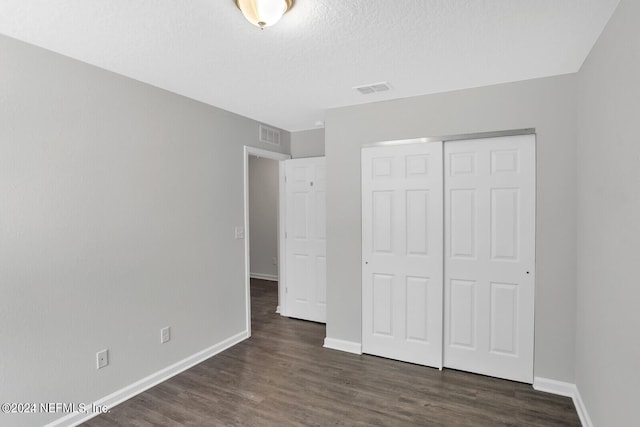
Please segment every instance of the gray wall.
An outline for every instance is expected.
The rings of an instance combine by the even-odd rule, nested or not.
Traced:
[[[278,161],[250,156],[249,163],[250,247],[250,268],[251,274],[267,275],[277,278],[278,274],[278,268],[277,264],[278,254],[278,188],[279,184],[278,169]],[[276,263],[272,262],[275,257]]]
[[[570,75],[343,108],[328,110],[326,117],[327,191],[327,287],[327,337],[361,343],[361,241],[360,146],[368,142],[524,128],[537,128],[537,246],[535,343],[535,375],[562,381],[574,382],[575,302],[575,106],[575,76]]]
[[[325,156],[325,129],[311,129],[313,130],[300,131],[291,133],[291,152],[292,158],[317,157]]]
[[[638,425],[638,411],[640,375],[640,282],[638,272],[640,232],[640,142],[637,125],[640,114],[640,28],[637,21],[640,16],[640,1],[623,0],[579,73],[578,146],[578,217],[576,382],[595,426],[625,426]]]
[[[0,303],[0,402],[89,402],[105,396],[148,375],[245,330],[244,241],[234,239],[234,226],[243,224],[243,145],[257,145],[259,123],[46,51],[0,36]],[[24,426],[42,425],[62,414],[17,416],[2,414],[0,425]],[[99,371],[95,367],[95,352],[104,348],[110,348],[111,365]],[[159,345],[159,328],[170,324],[173,336],[169,344]],[[282,151],[289,151],[289,136],[285,131]]]

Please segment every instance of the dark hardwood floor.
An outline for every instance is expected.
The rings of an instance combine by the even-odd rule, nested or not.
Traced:
[[[322,348],[325,331],[325,325],[285,318],[274,313],[277,302],[277,286],[272,282],[253,280],[251,288],[252,302],[252,337],[228,350],[117,406],[108,413],[95,418],[83,425],[92,427],[123,426],[433,426],[580,426],[579,420],[571,399],[535,391],[528,385],[451,370],[438,370],[366,355],[360,356]]]

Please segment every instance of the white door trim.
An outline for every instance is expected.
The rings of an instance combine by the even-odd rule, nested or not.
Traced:
[[[523,128],[521,129],[515,129],[498,131],[470,133],[466,134],[456,134],[441,136],[432,136],[401,140],[396,140],[378,141],[361,144],[361,148],[381,146],[398,145],[420,143],[443,142],[443,143],[461,140],[495,138],[500,137],[524,135],[536,135],[536,128]]]
[[[245,277],[245,287],[247,336],[251,336],[251,310],[250,287],[250,244],[249,191],[249,156],[253,155],[264,158],[275,160],[279,161],[279,184],[278,227],[278,244],[279,260],[278,264],[279,286],[279,295],[278,299],[280,312],[287,313],[283,306],[284,298],[282,298],[285,280],[286,282],[284,265],[285,259],[284,245],[285,215],[284,172],[282,161],[290,159],[291,155],[271,151],[245,145],[243,151],[244,189],[244,221]]]

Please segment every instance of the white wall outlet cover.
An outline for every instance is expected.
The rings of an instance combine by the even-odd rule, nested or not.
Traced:
[[[106,367],[109,363],[108,351],[109,350],[105,349],[96,353],[96,357],[97,369],[100,369]]]
[[[165,343],[169,341],[170,341],[170,327],[165,327],[161,329],[161,344]]]

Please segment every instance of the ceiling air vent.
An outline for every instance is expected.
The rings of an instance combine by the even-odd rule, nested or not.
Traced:
[[[353,88],[364,95],[370,94],[378,92],[382,92],[390,90],[390,85],[386,82],[382,82],[378,83],[356,87]]]
[[[279,146],[281,142],[281,132],[278,130],[262,125],[259,125],[259,141],[273,145]]]

